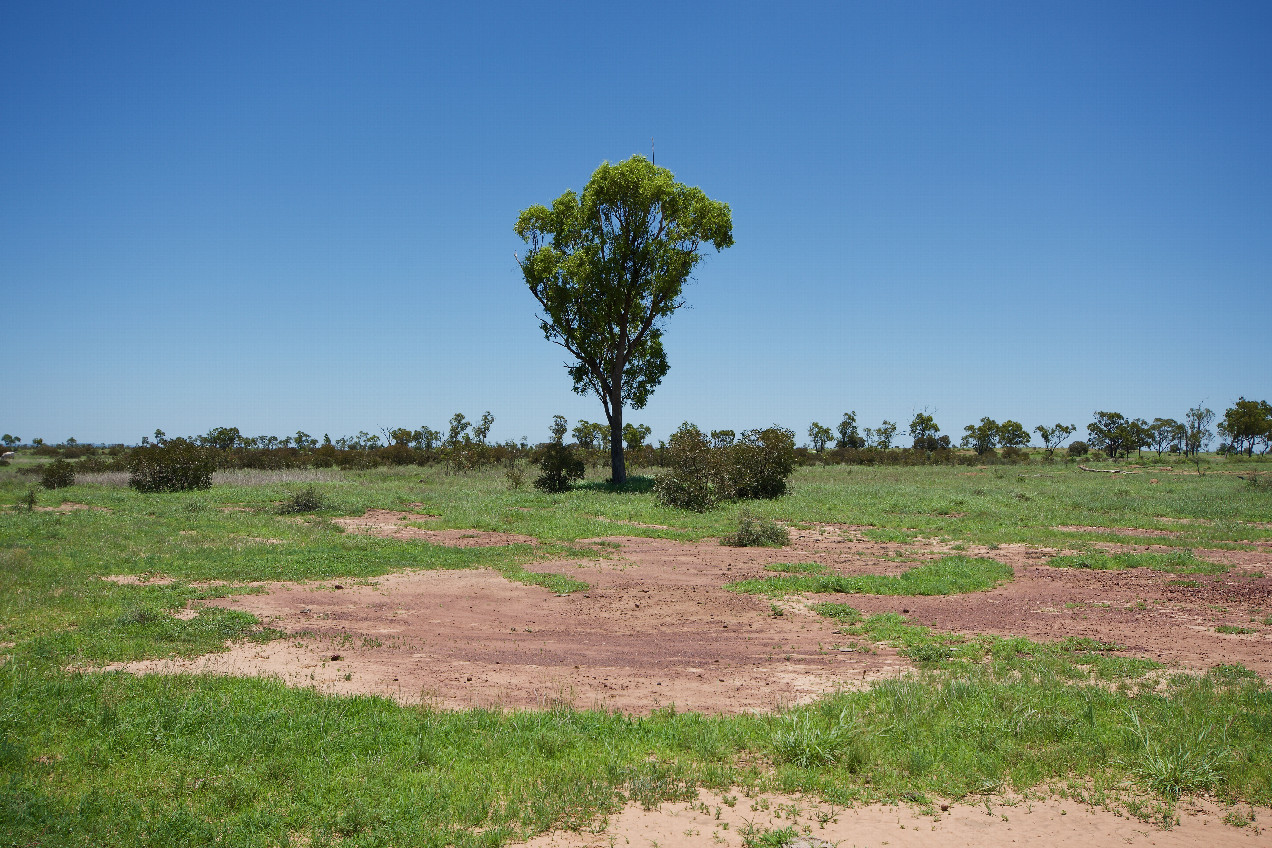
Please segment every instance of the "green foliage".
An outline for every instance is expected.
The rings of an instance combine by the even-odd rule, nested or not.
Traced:
[[[654,490],[659,501],[667,506],[695,512],[705,512],[722,500],[727,499],[729,494],[720,459],[721,454],[697,427],[686,422],[671,435],[665,458],[665,470],[656,480]]]
[[[790,544],[790,535],[788,530],[770,519],[759,517],[743,512],[739,517],[739,525],[736,531],[721,538],[721,544],[734,547],[781,547]]]
[[[1216,574],[1228,572],[1229,566],[1199,559],[1189,550],[1166,552],[1128,552],[1114,553],[1096,552],[1052,557],[1048,562],[1052,567],[1099,570],[1117,570],[1135,568],[1143,568],[1172,573]]]
[[[313,485],[309,485],[293,493],[282,502],[279,507],[280,514],[294,514],[314,512],[323,509],[326,505],[325,496]]]
[[[67,460],[59,458],[42,467],[40,484],[47,489],[54,489],[72,486],[75,482],[75,467]]]
[[[776,499],[787,492],[787,481],[794,468],[795,442],[793,431],[775,426],[759,430],[746,431],[725,453],[727,488],[730,499]]]
[[[129,458],[130,477],[129,484],[139,492],[171,492],[204,489],[210,488],[212,475],[215,469],[215,459],[211,451],[182,438],[176,438],[156,444],[134,448]]]
[[[786,716],[779,723],[772,737],[773,761],[805,769],[839,766],[851,772],[860,770],[866,759],[859,746],[854,745],[855,737],[851,723],[846,712],[835,721],[829,722],[807,711]]]
[[[573,482],[582,479],[585,473],[584,463],[577,456],[575,450],[570,446],[555,441],[546,445],[540,450],[536,461],[543,473],[533,482],[535,487],[546,492],[557,493],[569,490]]]
[[[828,427],[817,422],[812,422],[808,430],[808,436],[810,444],[813,450],[819,452],[824,450],[829,442],[834,438],[834,432]]]
[[[727,204],[710,200],[700,189],[675,182],[673,174],[638,155],[618,164],[603,163],[593,174],[581,196],[569,190],[548,206],[534,205],[520,213],[514,230],[530,247],[520,264],[527,286],[544,311],[540,326],[545,338],[567,349],[578,362],[567,367],[578,394],[595,394],[604,406],[612,427],[620,427],[623,407],[642,408],[669,368],[662,342],[663,322],[683,304],[682,289],[702,257],[699,248],[711,243],[718,251],[733,245],[731,214]],[[611,445],[613,482],[621,485],[626,476],[621,443]]]
[[[950,556],[907,570],[898,576],[874,575],[786,575],[746,580],[729,584],[726,588],[739,592],[777,596],[802,593],[896,595],[914,596],[959,594],[987,590],[1011,579],[1014,574],[1011,566],[991,559]]]
[[[1138,744],[1137,756],[1131,767],[1150,789],[1168,799],[1177,800],[1183,793],[1212,791],[1225,780],[1224,767],[1232,755],[1227,746],[1211,739],[1212,726],[1203,726],[1193,734],[1168,736],[1153,733],[1141,722],[1138,712],[1128,711],[1130,723],[1127,729]]]
[[[18,505],[25,508],[26,511],[33,511],[37,503],[37,490],[33,487],[28,489],[26,493],[18,500]]]
[[[865,447],[865,441],[859,433],[855,411],[844,413],[842,418],[836,429],[838,435],[836,446],[837,450],[858,449]]]
[[[1070,458],[1077,458],[1087,456],[1090,450],[1088,443],[1080,440],[1076,440],[1068,445],[1067,452]]]

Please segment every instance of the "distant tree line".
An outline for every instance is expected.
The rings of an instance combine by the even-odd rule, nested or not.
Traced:
[[[612,462],[610,426],[580,419],[571,429],[563,416],[555,416],[548,442],[532,445],[527,440],[495,442],[489,438],[495,417],[488,411],[475,421],[457,412],[443,431],[428,426],[387,428],[334,438],[326,434],[319,438],[300,430],[289,436],[248,436],[236,427],[216,427],[199,436],[171,438],[159,429],[135,446],[84,444],[71,437],[59,445],[35,438],[26,446],[20,437],[6,432],[0,440],[7,451],[28,446],[35,455],[73,461],[76,472],[132,471],[147,449],[177,446],[188,456],[203,455],[213,468],[276,469],[306,467],[372,468],[377,466],[440,464],[452,473],[537,459],[550,444],[571,448],[571,460],[598,468]],[[1018,421],[987,418],[965,426],[957,446],[928,412],[915,413],[903,435],[898,424],[885,419],[878,427],[860,428],[856,412],[846,412],[833,429],[815,421],[809,426],[807,445],[792,448],[791,460],[795,465],[822,464],[906,465],[1017,462],[1030,460],[1031,433]],[[1085,439],[1068,442],[1066,456],[1116,459],[1151,452],[1193,457],[1208,450],[1218,435],[1217,453],[1248,456],[1267,454],[1272,447],[1272,404],[1241,398],[1220,417],[1200,403],[1176,418],[1135,419],[1118,412],[1099,410],[1086,427]],[[631,467],[666,467],[676,461],[672,444],[650,442],[651,427],[628,422],[622,426],[625,460]],[[682,444],[706,445],[724,454],[740,441],[737,432],[727,429],[703,431],[687,423],[679,431]],[[1078,430],[1073,424],[1058,423],[1033,427],[1045,459],[1050,460]],[[712,484],[722,493],[728,486]]]

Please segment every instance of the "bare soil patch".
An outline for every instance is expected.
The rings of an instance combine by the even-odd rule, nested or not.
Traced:
[[[724,591],[729,582],[771,575],[763,566],[779,562],[817,562],[840,574],[897,573],[915,564],[892,559],[903,550],[931,559],[944,551],[923,541],[900,545],[849,538],[843,526],[797,529],[790,548],[728,548],[709,540],[691,543],[638,537],[605,537],[622,547],[611,560],[531,563],[530,570],[564,574],[590,583],[590,590],[566,596],[512,582],[486,570],[394,573],[365,583],[265,584],[264,594],[240,595],[203,602],[251,612],[289,637],[266,645],[238,645],[223,653],[187,660],[148,661],[115,666],[138,672],[187,671],[278,676],[290,683],[341,693],[375,693],[445,707],[537,707],[557,702],[642,713],[674,703],[678,709],[722,713],[768,710],[904,673],[910,664],[886,646],[871,653],[841,649],[848,639],[796,597],[775,605],[767,598]],[[1220,663],[1242,663],[1266,678],[1272,677],[1272,628],[1261,623],[1272,611],[1272,579],[1259,573],[1272,563],[1268,551],[1207,552],[1240,560],[1228,575],[1176,575],[1141,569],[1099,572],[1046,566],[1053,551],[1008,544],[995,550],[969,545],[967,556],[992,556],[1014,566],[1015,580],[989,592],[947,597],[817,596],[808,601],[841,601],[868,613],[897,612],[942,631],[1023,636],[1042,641],[1084,636],[1122,645],[1127,653],[1202,671]],[[358,520],[374,530],[433,541],[421,529],[401,526],[401,513],[375,511]],[[1224,623],[1253,629],[1251,634],[1220,634],[1214,629]]]
[[[348,531],[388,538],[408,540],[416,539],[439,545],[454,547],[479,547],[518,544],[536,544],[537,540],[532,537],[518,534],[471,530],[430,530],[412,526],[406,522],[433,519],[437,516],[387,510],[370,509],[361,517],[333,518],[332,522],[343,527]]]
[[[835,846],[891,846],[895,848],[949,848],[971,846],[998,848],[1015,845],[1040,845],[1079,848],[1108,845],[1157,846],[1164,848],[1220,844],[1237,848],[1272,846],[1272,833],[1263,827],[1270,811],[1257,809],[1255,824],[1240,829],[1223,823],[1224,808],[1211,803],[1180,804],[1177,824],[1168,831],[1116,812],[1060,799],[1010,799],[986,798],[983,804],[949,804],[945,810],[929,815],[907,806],[874,805],[841,809],[815,799],[773,795],[748,798],[738,791],[721,794],[703,790],[693,802],[665,803],[650,812],[631,804],[591,832],[551,832],[526,843],[527,848],[609,848],[614,845],[696,848],[703,845],[740,848],[750,827],[762,832],[792,828],[801,836],[790,845],[811,848]]]
[[[73,502],[64,502],[60,505],[55,507],[47,506],[33,506],[34,511],[51,512],[65,514],[77,511],[86,510],[105,512],[111,512],[110,508]]]

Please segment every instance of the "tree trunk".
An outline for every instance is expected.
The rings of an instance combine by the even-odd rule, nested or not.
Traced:
[[[626,480],[623,433],[623,411],[620,397],[616,400],[611,400],[611,407],[612,413],[609,420],[610,428],[610,439],[611,467],[612,471],[611,482],[615,485],[623,485]]]

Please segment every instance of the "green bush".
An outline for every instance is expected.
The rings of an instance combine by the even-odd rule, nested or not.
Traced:
[[[722,449],[713,448],[708,438],[694,425],[685,422],[671,437],[666,453],[667,471],[658,477],[654,487],[656,496],[664,505],[697,512],[704,512],[715,506],[718,501],[728,497],[721,469],[720,457]]]
[[[577,457],[573,448],[558,442],[551,442],[541,449],[535,462],[543,472],[534,482],[534,487],[547,492],[557,493],[567,491],[570,487],[572,482],[583,478],[585,471],[584,463]]]
[[[721,538],[721,544],[736,547],[761,546],[782,547],[790,543],[789,531],[772,520],[753,516],[745,512],[740,516],[738,531]]]
[[[734,499],[774,499],[786,494],[787,479],[793,471],[795,459],[795,439],[793,430],[777,427],[744,432],[736,443],[726,449],[727,475],[730,496]]]
[[[47,489],[54,489],[68,487],[74,485],[75,479],[75,467],[65,459],[58,459],[41,467],[41,485]]]
[[[721,501],[777,498],[786,492],[787,480],[794,468],[796,452],[793,432],[779,427],[744,432],[734,444],[716,446],[694,425],[685,422],[672,436],[665,455],[667,471],[656,481],[655,491],[660,501],[668,506],[700,512],[707,511]]]
[[[1090,449],[1088,443],[1078,440],[1073,442],[1068,446],[1067,450],[1069,457],[1082,457],[1088,454]]]
[[[280,514],[291,514],[315,512],[324,508],[326,504],[323,494],[312,484],[300,490],[295,492],[280,504],[279,509]]]
[[[176,438],[154,445],[135,448],[129,459],[130,476],[129,485],[140,492],[171,492],[211,488],[211,476],[215,468],[215,458],[212,452],[183,438]]]

